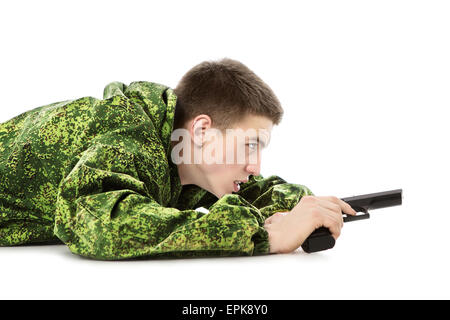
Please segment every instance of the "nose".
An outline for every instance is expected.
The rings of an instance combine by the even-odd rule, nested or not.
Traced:
[[[246,165],[246,172],[251,175],[257,176],[260,175],[261,165],[261,153],[259,152],[256,154],[254,154],[253,153],[253,157],[249,157],[248,161]],[[255,155],[257,156],[255,157],[254,157]]]
[[[258,164],[248,164],[246,167],[246,172],[250,174],[251,175],[258,176],[260,173],[260,162],[256,163]]]

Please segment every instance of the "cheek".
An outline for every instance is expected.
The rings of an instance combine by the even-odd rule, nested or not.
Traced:
[[[202,167],[204,172],[205,172],[212,175],[222,175],[226,172],[226,168],[225,165],[221,164],[217,164],[213,163],[214,164],[204,164]]]
[[[202,166],[204,172],[211,176],[225,180],[235,179],[242,176],[242,173],[245,169],[245,164],[237,162],[237,151],[236,144],[230,143],[227,144],[224,140],[222,143],[217,143],[211,142],[203,151],[203,159],[207,159]]]
[[[242,176],[243,166],[244,165],[222,164],[210,164],[204,166],[204,170],[208,173],[217,177],[221,177],[224,179],[229,179],[227,178],[235,179]]]
[[[207,145],[202,151],[202,156],[205,163],[210,166],[211,170],[226,170],[228,166],[230,168],[239,166],[238,155],[242,155],[243,151],[245,156],[245,149],[238,151],[235,144],[227,143],[223,140],[222,143],[217,142],[213,142]]]
[[[229,166],[237,169],[238,168],[243,167],[248,157],[248,151],[245,147],[245,145],[239,145],[239,147],[238,148],[238,143],[231,143],[231,145],[224,147],[223,156],[223,162],[229,165]]]

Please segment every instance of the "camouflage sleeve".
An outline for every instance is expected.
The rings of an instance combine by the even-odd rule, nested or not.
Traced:
[[[149,190],[140,178],[140,174],[135,165],[134,154],[120,147],[103,144],[95,144],[85,151],[74,168],[60,183],[56,206],[55,233],[70,249],[73,253],[92,258],[106,260],[112,260],[153,256],[174,256],[178,257],[193,256],[218,256],[262,254],[269,252],[268,235],[263,227],[264,219],[258,209],[238,195],[229,194],[220,199],[210,207],[209,214],[193,210],[180,210],[170,207],[165,207],[155,200],[160,190]]]
[[[314,195],[310,189],[304,185],[288,183],[283,179],[278,176],[274,175],[265,178],[261,175],[255,176],[251,175],[247,183],[241,185],[241,188],[237,194],[243,197],[254,206],[259,209],[262,215],[266,218],[276,212],[285,211],[290,211],[301,199],[305,195]]]
[[[125,97],[124,91],[125,91],[128,86],[127,85],[123,83],[118,81],[115,81],[110,83],[106,86],[105,87],[103,91],[103,99],[109,99],[114,96],[119,95]]]

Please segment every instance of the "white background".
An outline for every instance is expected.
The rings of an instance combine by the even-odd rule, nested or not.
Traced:
[[[74,255],[63,245],[0,248],[0,298],[43,298],[232,299],[418,299],[449,299],[449,196],[448,109],[450,105],[450,4],[445,1],[216,1],[78,1],[16,1],[0,3],[0,122],[5,121],[29,109],[59,101],[89,96],[101,99],[104,86],[112,81],[130,82],[143,80],[162,83],[174,88],[184,72],[202,61],[228,57],[241,61],[262,78],[276,93],[285,110],[284,120],[273,130],[271,143],[263,155],[262,175],[277,174],[289,182],[307,185],[317,195],[347,196],[403,188],[403,206],[373,211],[370,219],[346,224],[334,249],[308,255],[299,250],[291,254],[250,257],[106,262],[90,260]]]

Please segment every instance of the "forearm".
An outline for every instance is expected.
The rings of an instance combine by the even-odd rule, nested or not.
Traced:
[[[146,256],[216,256],[247,255],[269,253],[267,234],[262,225],[264,221],[257,209],[248,205],[243,199],[236,195],[227,195],[215,203],[206,214],[193,210],[181,210],[163,207],[146,197],[129,191],[117,190],[106,194],[97,194],[79,198],[73,201],[60,197],[57,204],[56,234],[67,244],[73,253],[96,259],[109,260],[125,259]],[[75,202],[79,205],[75,207],[70,204]],[[108,204],[103,199],[109,199]]]

